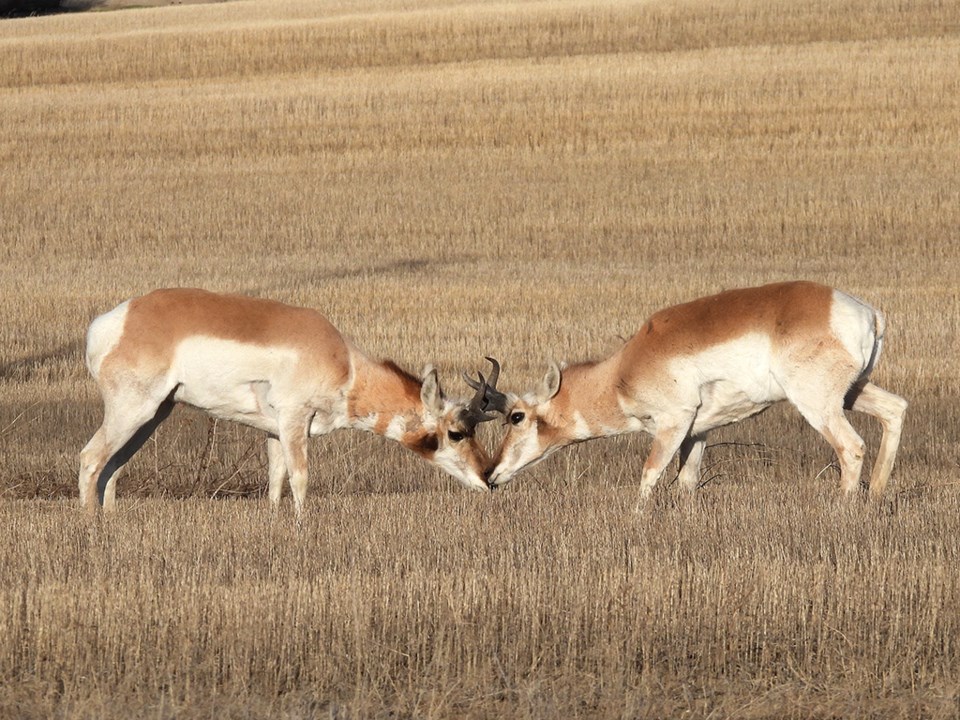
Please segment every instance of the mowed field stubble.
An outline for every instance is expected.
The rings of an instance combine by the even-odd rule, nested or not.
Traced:
[[[933,717],[960,715],[960,352],[960,237],[960,4],[930,0],[753,0],[617,2],[276,1],[128,10],[0,21],[0,716],[25,718],[364,717]],[[540,378],[549,359],[576,360],[607,354],[660,307],[726,288],[804,277],[842,287],[884,310],[889,325],[875,380],[911,401],[897,466],[884,502],[842,501],[832,449],[790,408],[777,408],[710,437],[699,495],[684,498],[667,475],[643,516],[634,512],[647,438],[638,435],[587,443],[552,457],[494,495],[475,495],[381,437],[346,431],[311,443],[311,485],[303,520],[267,508],[263,436],[178,409],[119,478],[115,516],[92,519],[77,508],[77,455],[101,421],[100,397],[82,362],[83,337],[90,319],[128,297],[162,286],[192,286],[257,295],[318,308],[371,355],[390,357],[413,372],[432,361],[450,394],[468,393],[458,376],[492,353],[504,364],[501,387],[522,391]],[[868,445],[868,468],[881,435],[875,421],[851,416]],[[493,448],[503,430],[492,422],[483,438]]]

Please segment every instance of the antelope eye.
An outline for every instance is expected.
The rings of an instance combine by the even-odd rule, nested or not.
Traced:
[[[514,425],[519,425],[525,418],[525,413],[517,411],[519,412],[513,412],[509,417],[509,421]]]
[[[459,442],[463,440],[465,436],[463,433],[453,430],[449,430],[448,435],[449,439],[454,442]]]

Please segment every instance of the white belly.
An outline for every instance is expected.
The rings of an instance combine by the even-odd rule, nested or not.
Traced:
[[[191,338],[180,343],[171,370],[178,386],[173,399],[204,410],[216,417],[235,421],[273,433],[277,432],[278,386],[284,385],[297,360],[295,350],[268,348],[209,338]]]
[[[676,364],[675,377],[697,379],[699,403],[693,427],[693,433],[702,432],[745,419],[786,398],[783,389],[773,375],[769,336],[758,334],[749,334],[728,342],[711,347],[694,356],[689,356]]]
[[[759,393],[757,387],[741,387],[738,383],[725,380],[713,382],[703,386],[701,394],[702,404],[697,412],[693,427],[694,434],[740,421],[762,411],[774,403],[785,399],[781,388],[773,382],[771,377],[772,384]]]

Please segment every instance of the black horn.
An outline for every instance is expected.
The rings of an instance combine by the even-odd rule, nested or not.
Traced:
[[[495,419],[497,415],[486,413],[486,401],[485,397],[488,390],[487,382],[482,374],[478,373],[479,381],[474,381],[464,373],[464,377],[470,387],[477,391],[467,406],[460,411],[460,420],[471,433],[475,429],[478,424]]]
[[[491,363],[492,367],[489,379],[485,379],[482,373],[478,372],[479,381],[473,379],[465,373],[463,375],[465,382],[479,394],[483,393],[481,410],[486,414],[492,412],[506,414],[508,401],[506,394],[499,391],[496,387],[501,367],[496,359],[488,356],[484,358]]]
[[[496,388],[496,384],[498,380],[500,372],[500,365],[498,361],[491,357],[485,357],[492,365],[490,377],[486,384],[485,397],[485,411],[492,411],[502,414],[506,414],[508,410],[508,399],[507,395]]]
[[[488,382],[487,380],[488,388],[496,392],[496,384],[498,380],[500,371],[500,363],[494,358],[487,356],[484,358],[491,363],[492,367],[491,373]]]

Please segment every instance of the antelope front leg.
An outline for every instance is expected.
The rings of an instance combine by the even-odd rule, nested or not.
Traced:
[[[680,447],[689,430],[690,423],[658,428],[654,437],[652,446],[643,469],[640,488],[640,503],[638,509],[642,509],[649,499],[655,486],[663,474],[669,463]]]
[[[287,467],[284,458],[283,448],[278,438],[270,436],[267,440],[268,474],[269,480],[269,499],[272,506],[278,507],[282,496],[283,485],[287,478]]]
[[[701,462],[706,443],[706,435],[688,435],[682,442],[679,451],[679,466],[678,479],[682,488],[691,493],[695,492],[699,483]]]
[[[280,424],[279,440],[291,490],[293,497],[296,515],[301,515],[307,488],[308,478],[308,451],[307,447],[309,423],[309,414],[299,413],[282,418]]]

